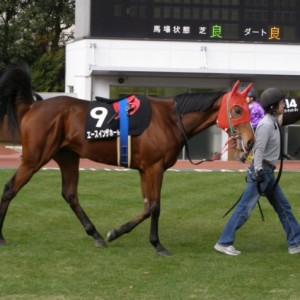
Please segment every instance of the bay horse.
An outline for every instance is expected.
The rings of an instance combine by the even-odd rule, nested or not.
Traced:
[[[300,98],[295,98],[287,97],[284,99],[285,103],[285,107],[284,112],[281,116],[280,115],[278,120],[280,125],[284,126],[291,125],[295,123],[300,120]],[[292,156],[298,154],[300,150],[300,145],[296,150]],[[290,155],[284,153],[284,158],[288,159],[292,159]]]
[[[282,126],[291,125],[295,123],[299,120],[300,120],[300,98],[293,98],[287,97],[284,99],[285,103],[285,107],[283,115],[281,115],[281,117],[279,120]]]
[[[107,243],[83,210],[79,202],[77,189],[79,178],[79,164],[80,158],[87,158],[96,162],[112,165],[117,165],[117,143],[115,138],[111,139],[92,141],[86,139],[84,129],[89,101],[66,96],[59,96],[41,101],[34,101],[31,86],[31,77],[28,71],[20,67],[12,67],[6,71],[0,79],[0,125],[6,114],[11,132],[20,132],[22,148],[22,154],[20,166],[12,177],[5,185],[0,204],[0,244],[5,245],[5,240],[2,233],[4,221],[11,201],[19,191],[32,177],[40,168],[52,159],[57,163],[60,169],[62,178],[62,196],[69,205],[83,226],[87,234],[93,238],[97,247],[106,247]],[[173,98],[163,98],[147,97],[151,110],[151,119],[149,125],[140,135],[132,137],[131,146],[131,168],[139,171],[141,182],[141,188],[144,201],[144,210],[130,221],[109,232],[107,236],[108,242],[112,241],[133,229],[147,218],[151,218],[149,240],[159,255],[169,255],[168,251],[160,242],[158,230],[160,211],[160,198],[164,172],[169,168],[174,165],[182,148],[188,139],[217,122],[220,128],[225,130],[231,137],[232,147],[239,150],[239,154],[244,155],[250,151],[254,143],[254,135],[251,127],[249,110],[245,100],[247,94],[252,84],[245,88],[242,92],[238,91],[239,81],[237,81],[231,91],[214,94],[213,100],[207,101],[203,94],[187,94],[179,95]]]

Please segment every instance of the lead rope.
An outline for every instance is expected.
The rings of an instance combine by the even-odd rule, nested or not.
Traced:
[[[241,199],[244,193],[242,193],[238,200],[234,203],[234,205],[223,215],[223,219],[225,217],[234,209]],[[264,216],[259,200],[259,198],[257,202],[259,209],[260,213],[263,223],[265,219],[264,220]]]
[[[283,140],[280,127],[277,121],[277,124],[274,123],[274,126],[278,128],[280,137],[280,166],[278,172],[278,174],[276,178],[275,182],[272,187],[272,189],[276,189],[275,188],[278,184],[280,180],[282,174],[283,166],[284,153],[283,152]],[[265,196],[265,193],[262,192],[260,187],[259,183],[257,184],[259,193],[261,196]],[[265,190],[267,191],[269,188],[269,187]]]
[[[223,218],[225,217],[234,209],[241,199],[244,193],[242,193],[238,199],[233,205],[223,216]],[[262,209],[262,207],[261,207],[259,199],[258,200],[257,202],[261,217],[263,222],[264,222],[265,218],[264,220],[264,215]]]

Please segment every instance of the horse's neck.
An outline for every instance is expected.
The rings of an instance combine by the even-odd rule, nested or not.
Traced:
[[[195,135],[201,132],[211,126],[215,124],[217,119],[218,113],[221,103],[221,97],[211,108],[205,111],[199,111],[185,114],[181,116],[183,126],[185,130],[188,137],[190,138]]]
[[[181,116],[182,123],[186,133],[189,138],[201,132],[211,126],[215,124],[218,112],[217,110],[211,110],[213,111],[199,112],[195,112],[186,114]]]

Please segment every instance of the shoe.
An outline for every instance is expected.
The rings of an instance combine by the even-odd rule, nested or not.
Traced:
[[[216,243],[214,247],[214,249],[218,251],[219,252],[229,255],[236,256],[242,253],[241,252],[241,251],[236,250],[233,245],[227,245],[229,246],[222,245],[218,243]],[[300,250],[300,245],[299,247],[299,252]]]
[[[288,250],[289,254],[295,254],[300,253],[300,245],[296,245],[298,246],[289,247]]]

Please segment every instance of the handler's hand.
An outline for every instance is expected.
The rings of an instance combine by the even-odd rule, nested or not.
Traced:
[[[263,169],[261,169],[257,171],[256,175],[256,179],[257,183],[261,183],[265,181],[265,175]]]

